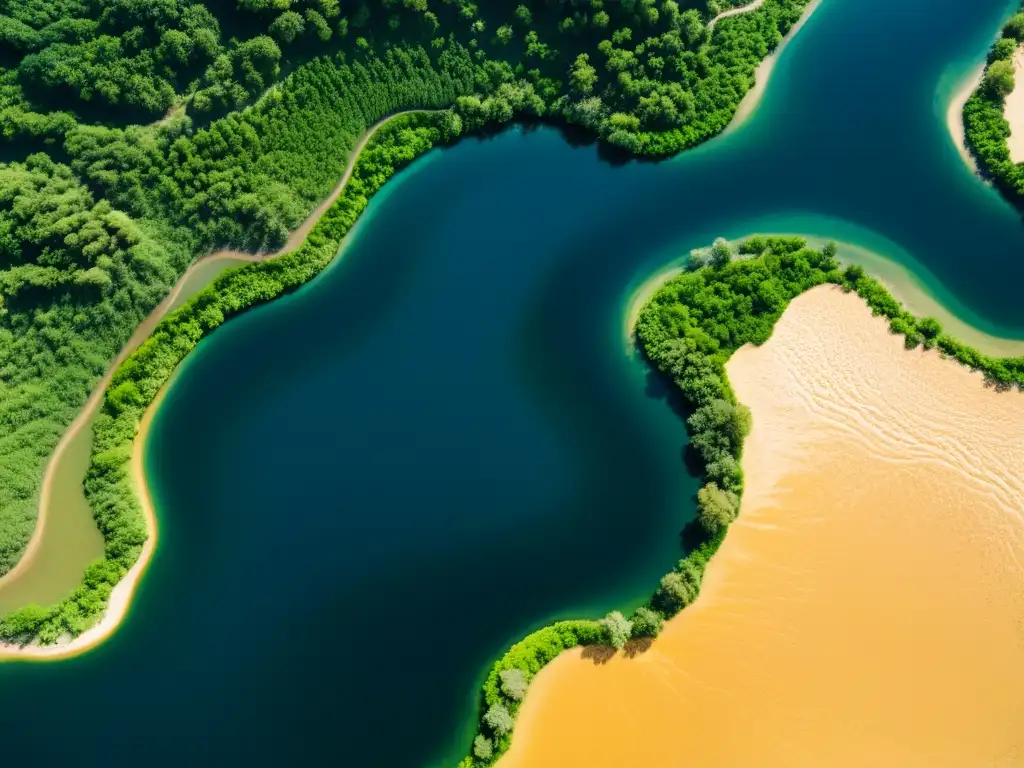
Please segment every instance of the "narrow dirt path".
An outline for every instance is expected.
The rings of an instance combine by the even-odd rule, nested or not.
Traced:
[[[732,16],[741,14],[755,10],[763,5],[766,0],[753,0],[753,2],[743,6],[729,9],[715,16],[707,25],[708,32],[712,31],[719,20]]]

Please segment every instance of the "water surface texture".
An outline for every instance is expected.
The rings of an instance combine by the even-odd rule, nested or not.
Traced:
[[[513,745],[498,768],[545,768],[556,766],[755,766],[759,768],[897,766],[906,768],[1024,765],[1024,517],[1024,393],[985,387],[982,376],[931,351],[908,351],[884,318],[874,317],[859,295],[822,285],[794,299],[763,346],[740,348],[726,366],[736,396],[753,411],[753,428],[744,445],[744,494],[741,512],[705,573],[700,598],[671,621],[647,650],[594,664],[594,651],[565,653],[534,678],[518,717]]]
[[[553,129],[518,130],[432,154],[396,179],[374,200],[338,264],[301,291],[225,325],[188,360],[155,420],[146,458],[161,521],[160,545],[123,628],[95,652],[61,663],[0,666],[0,707],[8,759],[95,765],[223,764],[226,759],[262,764],[421,766],[454,761],[467,749],[481,674],[508,643],[557,616],[596,615],[640,601],[679,555],[678,531],[692,515],[695,484],[680,462],[685,431],[640,362],[624,353],[621,320],[629,294],[645,276],[684,249],[762,229],[833,237],[898,258],[956,313],[995,335],[1024,335],[1018,288],[1024,278],[1024,228],[1019,214],[967,170],[944,126],[944,91],[980,59],[1010,6],[1009,0],[826,0],[780,59],[762,105],[743,128],[669,162],[611,165],[590,145],[574,146]]]

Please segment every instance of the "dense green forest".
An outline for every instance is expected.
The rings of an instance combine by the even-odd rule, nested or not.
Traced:
[[[15,565],[34,529],[45,462],[111,359],[194,258],[221,246],[271,252],[329,194],[366,129],[390,113],[417,108],[447,109],[436,129],[446,137],[520,119],[578,123],[625,151],[653,155],[676,152],[722,131],[752,83],[755,67],[799,17],[808,0],[768,0],[760,8],[719,21],[710,32],[706,23],[738,0],[498,1],[481,4],[461,0],[209,0],[0,0],[0,424],[0,575]],[[96,509],[101,528],[109,524],[104,511]],[[65,622],[72,634],[84,624]]]
[[[1024,205],[1024,163],[1015,163],[1011,160],[1008,142],[1010,127],[1004,116],[1005,97],[1015,88],[1013,56],[1024,41],[1024,11],[1013,16],[1004,27],[1000,36],[991,49],[982,83],[966,103],[963,112],[966,143],[978,162],[980,168],[1008,197],[1019,205]]]
[[[833,284],[858,293],[876,314],[888,318],[891,332],[904,335],[906,348],[933,348],[984,374],[994,386],[1024,388],[1024,358],[995,359],[982,354],[946,335],[934,318],[918,319],[903,309],[884,287],[855,264],[840,270],[833,243],[814,251],[799,237],[753,237],[734,246],[723,240],[692,253],[688,271],[666,282],[645,306],[637,322],[636,337],[646,357],[673,385],[682,398],[690,444],[698,454],[705,481],[696,496],[697,518],[689,528],[696,546],[660,582],[648,602],[627,618],[614,610],[603,620],[562,621],[537,631],[514,645],[493,665],[482,687],[480,719],[471,754],[461,761],[459,768],[479,768],[493,764],[509,747],[516,715],[533,675],[562,651],[580,645],[604,645],[618,649],[633,643],[637,652],[676,614],[697,598],[706,566],[739,512],[743,488],[741,463],[744,440],[752,423],[749,411],[735,398],[724,367],[730,356],[743,344],[764,344],[791,300],[816,285]]]

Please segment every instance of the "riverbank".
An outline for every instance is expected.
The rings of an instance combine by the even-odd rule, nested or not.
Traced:
[[[1024,45],[1018,48],[1011,59],[1016,83],[1014,89],[1005,97],[1003,114],[1010,127],[1010,134],[1007,139],[1010,160],[1014,163],[1024,162],[1024,81]]]
[[[282,248],[272,253],[250,254],[226,249],[212,253],[193,262],[165,298],[138,327],[94,389],[82,411],[65,433],[48,464],[40,496],[40,512],[35,531],[20,563],[1,580],[20,578],[34,563],[46,530],[55,480],[60,476],[60,464],[67,456],[68,448],[83,429],[93,422],[115,373],[129,356],[150,337],[163,318],[179,305],[183,292],[197,293],[192,277],[199,271],[206,271],[211,280],[220,273],[210,270],[210,265],[219,262],[243,264],[264,261],[282,256],[296,249],[343,192],[367,143],[379,129],[398,116],[431,110],[409,110],[394,114],[371,126],[357,144],[348,161],[342,178],[329,196],[288,239]],[[156,534],[156,520],[144,481],[139,482],[141,463],[136,469],[136,458],[142,452],[132,450],[132,474],[136,480],[149,534],[139,559],[111,592],[109,604],[100,622],[76,638],[50,646],[29,645],[24,647],[9,644],[0,646],[0,658],[58,658],[76,655],[98,644],[113,631],[125,615],[132,596],[152,552],[152,540]],[[146,409],[141,423],[147,423],[154,408]]]
[[[755,83],[742,99],[732,119],[722,134],[725,135],[741,126],[756,110],[762,99],[777,62],[782,53],[820,6],[823,0],[812,0],[799,19],[793,26],[777,47],[759,64],[755,71]]]
[[[932,317],[938,320],[944,329],[953,336],[986,354],[1001,357],[1024,356],[1024,338],[1001,337],[987,333],[961,318],[932,295],[914,274],[899,262],[852,243],[837,241],[837,257],[842,265],[854,264],[862,267],[877,280],[910,312],[920,317]],[[686,259],[675,261],[644,280],[626,299],[624,315],[624,335],[629,349],[635,349],[635,331],[637,321],[645,305],[665,283],[685,270]],[[807,238],[809,246],[820,249],[827,240],[820,238]],[[791,233],[768,233],[777,236],[792,236]],[[732,241],[733,246],[750,235]]]
[[[968,100],[981,84],[985,72],[986,64],[982,61],[964,75],[958,86],[954,90],[946,112],[946,119],[947,127],[957,149],[965,163],[973,172],[977,173],[979,169],[977,163],[966,142],[966,130],[964,122],[964,108]]]
[[[981,376],[933,351],[909,350],[856,294],[821,285],[793,299],[764,345],[736,350],[726,368],[737,398],[751,408],[754,426],[745,443],[743,509],[707,569],[698,599],[665,626],[649,648],[612,656],[576,649],[563,654],[536,675],[517,719],[515,739],[499,766],[667,764],[734,765],[857,765],[880,760],[906,765],[983,764],[1018,753],[1024,660],[1017,629],[1024,618],[1022,510],[1024,483],[1017,469],[1024,458],[1024,393],[988,388]]]

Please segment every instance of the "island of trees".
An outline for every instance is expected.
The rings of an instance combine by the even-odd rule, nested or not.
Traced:
[[[412,109],[444,110],[425,115],[403,116],[374,138],[347,191],[301,249],[271,264],[251,265],[224,279],[172,318],[118,372],[95,428],[94,454],[85,488],[106,543],[106,556],[89,568],[78,591],[58,606],[30,606],[0,620],[0,639],[49,643],[79,633],[101,614],[111,587],[137,558],[146,533],[125,469],[140,414],[172,367],[201,336],[244,307],[273,298],[310,278],[336,253],[342,236],[375,189],[416,155],[468,132],[527,118],[578,124],[621,152],[649,155],[674,153],[721,132],[754,80],[754,69],[799,18],[808,0],[775,0],[720,20],[709,29],[711,19],[742,1],[605,0],[477,3],[466,0],[244,0],[224,4],[180,0],[0,0],[0,423],[0,576],[16,564],[34,529],[43,470],[58,441],[119,349],[195,258],[222,247],[272,252],[327,197],[367,128],[390,114]]]
[[[966,144],[978,162],[979,168],[1013,203],[1024,207],[1024,163],[1012,162],[1008,141],[1011,128],[1004,116],[1006,96],[1015,89],[1015,75],[1013,57],[1024,42],[1024,9],[1008,21],[990,51],[982,82],[966,103],[963,112]]]
[[[458,768],[479,768],[493,764],[509,747],[518,709],[533,676],[562,651],[580,645],[602,645],[621,650],[627,643],[657,636],[665,622],[692,603],[698,594],[706,566],[739,512],[743,490],[742,451],[751,423],[750,411],[735,398],[724,367],[731,355],[744,344],[764,344],[790,301],[816,285],[833,284],[862,297],[875,314],[887,318],[891,332],[904,336],[906,349],[932,348],[982,373],[993,386],[1024,388],[1024,357],[999,359],[984,355],[947,335],[935,319],[914,317],[877,281],[854,264],[841,269],[833,243],[815,251],[800,237],[752,237],[734,246],[724,240],[692,253],[687,272],[665,283],[644,307],[635,329],[638,342],[648,361],[672,382],[684,402],[689,439],[703,467],[704,483],[696,495],[697,516],[688,529],[697,542],[691,552],[663,577],[647,602],[627,617],[615,610],[601,620],[562,621],[533,633],[515,645],[493,665],[482,688],[479,728],[470,753]]]

